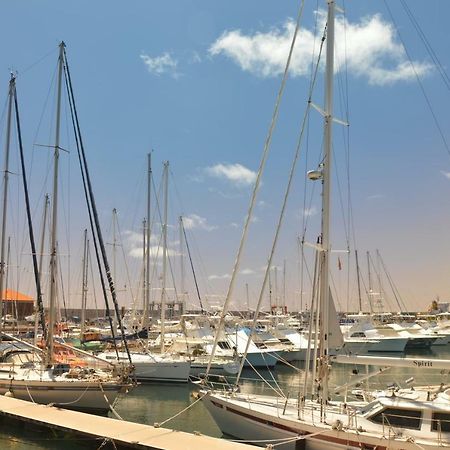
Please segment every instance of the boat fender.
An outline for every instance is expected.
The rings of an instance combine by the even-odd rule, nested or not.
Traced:
[[[153,424],[154,428],[160,428],[160,423],[156,422]]]
[[[341,431],[343,428],[343,424],[341,420],[337,419],[332,425],[332,429],[334,430]]]
[[[9,397],[14,398],[14,394],[11,390],[7,390],[9,391],[6,391],[4,395],[5,397]]]

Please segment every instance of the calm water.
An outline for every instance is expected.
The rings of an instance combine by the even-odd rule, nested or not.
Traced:
[[[126,420],[152,425],[156,422],[161,423],[195,401],[192,395],[194,389],[189,385],[148,384],[139,386],[121,400],[116,408],[121,417]],[[69,435],[59,435],[47,430],[31,429],[29,425],[14,424],[4,421],[0,426],[0,449],[11,450],[58,450],[62,448],[66,450],[78,450],[97,449],[103,444],[101,440],[97,441],[75,438]],[[407,378],[414,377],[416,384],[437,383],[450,383],[450,376],[448,371],[394,368],[377,377],[370,380],[370,387],[375,388],[385,387],[395,382],[404,387]],[[180,416],[168,422],[164,427],[189,432],[197,431],[211,436],[220,437],[221,433],[201,403],[199,402]],[[303,383],[304,371],[297,371],[286,366],[277,366],[273,372],[265,371],[260,372],[267,380],[271,379],[292,396],[296,395],[298,388]],[[266,384],[255,380],[255,374],[249,371],[243,374],[244,380],[242,384],[242,391],[263,393],[271,391]],[[352,377],[363,375],[366,372],[361,372],[357,376],[352,374],[353,367],[343,366],[334,366],[331,375],[331,384],[338,386],[346,382]],[[450,358],[450,349],[438,347],[432,352],[408,354],[406,356],[414,356],[433,357],[445,359]],[[105,444],[104,450],[112,448]]]

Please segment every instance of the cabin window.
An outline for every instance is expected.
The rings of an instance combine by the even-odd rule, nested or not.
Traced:
[[[232,349],[231,348],[228,342],[223,341],[219,341],[218,344],[219,348],[226,350]]]
[[[366,336],[364,332],[355,332],[353,333],[352,333],[351,337],[354,338],[365,338]]]
[[[432,414],[432,425],[431,427],[432,431],[436,431],[449,432],[450,430],[450,414],[446,413],[437,413],[437,412]]]
[[[420,429],[421,425],[422,411],[420,410],[410,410],[394,408],[387,408],[370,418],[371,421],[377,423],[382,424],[411,429]]]

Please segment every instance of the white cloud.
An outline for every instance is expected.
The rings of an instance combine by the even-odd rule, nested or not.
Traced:
[[[212,225],[207,224],[207,219],[202,217],[195,214],[191,214],[183,217],[183,223],[185,228],[188,229],[201,229],[207,231],[211,231],[216,229],[219,227]]]
[[[448,179],[450,179],[450,172],[442,171],[441,172],[442,176],[443,175]]]
[[[249,268],[247,268],[242,270],[241,269],[240,274],[245,275],[251,275],[255,274],[255,271]]]
[[[239,228],[239,224],[235,222],[231,222],[230,225],[232,228]]]
[[[336,17],[336,44],[335,48],[336,60],[335,70],[340,71],[346,56],[348,70],[356,76],[366,78],[372,85],[384,85],[412,79],[416,76],[402,46],[396,39],[394,27],[384,20],[380,14],[363,17],[359,22],[351,23],[341,16]],[[261,77],[273,77],[281,74],[284,70],[295,27],[293,19],[288,19],[283,26],[266,31],[246,34],[240,30],[225,31],[210,47],[209,52],[212,56],[222,54],[233,60],[243,70]],[[289,73],[293,76],[304,76],[309,75],[313,54],[317,56],[320,39],[315,37],[312,31],[303,28],[299,31]],[[430,72],[432,66],[425,62],[413,61],[417,75],[424,75]],[[325,12],[322,10],[318,12],[320,29],[324,29],[326,18]]]
[[[310,207],[312,208],[305,208],[303,211],[303,216],[308,217],[310,217],[316,215],[318,212],[317,208],[314,206]]]
[[[208,277],[208,280],[224,280],[232,278],[230,274],[226,274],[220,275],[213,274]]]
[[[139,259],[143,259],[143,238],[142,234],[130,230],[126,230],[123,232],[124,240],[123,244],[126,252],[130,257]],[[160,246],[160,236],[152,235],[151,238],[150,255],[152,259],[156,258],[158,259],[162,259],[163,253],[163,249],[161,244]],[[179,255],[179,252],[171,248],[167,248],[167,254],[169,258]],[[180,243],[176,241],[170,243],[171,246],[175,246]]]
[[[179,78],[180,74],[177,70],[178,62],[170,53],[166,52],[161,55],[153,57],[153,58],[146,54],[143,53],[139,56],[146,66],[147,70],[151,73],[159,76],[163,74],[168,74],[174,78]]]
[[[239,187],[251,185],[256,179],[256,172],[253,171],[238,163],[232,164],[220,164],[220,163],[210,167],[206,167],[204,170],[207,175],[221,179],[224,179],[232,183],[236,186]]]

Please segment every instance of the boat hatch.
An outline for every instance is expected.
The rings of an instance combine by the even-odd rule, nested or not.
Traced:
[[[390,426],[411,429],[419,430],[421,427],[422,414],[422,410],[413,409],[393,408],[386,407],[372,416],[367,419],[373,422]]]

